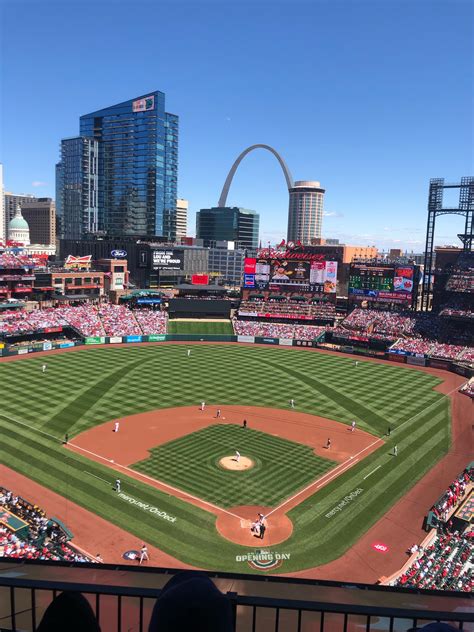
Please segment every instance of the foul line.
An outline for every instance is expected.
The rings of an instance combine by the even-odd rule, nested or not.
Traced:
[[[39,433],[43,435],[53,439],[60,443],[64,442],[61,439],[54,435],[52,435],[36,427],[26,423],[13,418],[9,416],[2,412],[0,413],[0,417],[4,417],[12,422],[23,426],[29,429]]]
[[[182,494],[200,503],[207,505],[217,511],[225,513],[240,520],[241,517],[227,510],[178,488],[172,486],[164,482],[149,476],[105,457],[75,444],[69,441],[68,445],[78,450],[82,451],[102,460],[107,462],[110,468],[111,464],[127,472],[133,478],[137,481],[137,477],[142,477],[167,488],[178,494]]]
[[[102,478],[92,473],[85,470],[83,470],[83,472],[90,475],[95,478],[104,482],[109,485],[113,484],[111,483],[105,479]]]
[[[266,515],[266,517],[279,510],[290,502],[304,493],[308,490],[320,483],[319,487],[328,482],[323,480],[329,477],[329,480],[339,475],[353,464],[359,461],[358,457],[373,446],[380,442],[383,443],[383,439],[379,438],[373,442],[348,459],[326,473],[287,499]]]
[[[365,476],[364,475],[363,480],[367,479],[368,477],[374,473],[380,468],[383,466],[380,464],[373,470]]]
[[[392,433],[401,428],[407,423],[411,421],[420,415],[431,409],[434,406],[440,403],[441,400],[437,400],[439,401],[435,401],[431,404],[425,408],[403,422],[399,425],[392,429]],[[439,393],[442,395],[446,395],[444,396],[448,397],[453,393],[458,390],[459,387],[455,387],[455,388],[445,394],[443,393]],[[393,421],[390,423],[394,423]]]

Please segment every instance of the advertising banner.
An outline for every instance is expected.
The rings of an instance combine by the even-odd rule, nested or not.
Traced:
[[[279,339],[279,344],[283,346],[293,346],[293,339],[291,338],[282,338],[284,339]]]
[[[150,96],[140,99],[133,101],[132,106],[132,110],[134,113],[153,110],[154,108],[154,95],[150,95]]]
[[[18,350],[18,355],[22,355],[27,354],[30,352],[30,349],[26,348],[22,348]]]
[[[194,285],[208,285],[209,283],[209,275],[207,274],[193,274],[191,278],[191,283]]]
[[[89,269],[91,265],[92,255],[78,256],[68,255],[68,256],[64,264],[64,268],[71,269]]]
[[[105,337],[86,337],[84,342],[85,342],[86,346],[88,344],[101,344],[105,343]]]
[[[407,364],[411,365],[420,366],[426,366],[426,360],[424,357],[408,356],[407,357],[407,361],[406,359]]]
[[[122,341],[122,337],[114,336],[116,337],[110,337],[109,339],[109,343],[115,344],[123,342]]]
[[[246,335],[238,335],[237,338],[237,342],[249,343],[253,343],[255,342],[255,338],[254,336]]]
[[[395,268],[394,279],[394,285],[393,290],[397,293],[411,294],[413,292],[414,280],[414,266],[401,266]]]
[[[52,342],[48,341],[47,341],[43,343],[42,347],[44,351],[51,350],[52,348]]]
[[[255,337],[255,342],[258,343],[270,344],[277,345],[279,344],[279,340],[278,338],[262,337]]]
[[[256,258],[250,258],[246,257],[244,261],[244,274],[250,274],[255,275],[256,271],[256,262],[257,262]]]
[[[162,299],[159,297],[143,297],[137,299],[137,304],[144,304],[157,305],[162,303]]]
[[[256,283],[256,275],[254,274],[244,274],[244,287],[250,288],[254,288]]]
[[[294,339],[293,342],[293,346],[304,347],[315,347],[316,345],[315,341],[303,340],[298,340]]]
[[[158,269],[177,270],[183,269],[184,261],[184,254],[182,250],[169,249],[171,250],[153,250],[152,255],[152,266],[154,270]]]
[[[434,359],[430,358],[429,361],[429,366],[434,368],[438,368],[447,370],[451,369],[452,361],[448,360]]]
[[[407,352],[401,349],[389,349],[388,351],[390,354],[403,355],[403,356],[407,355]]]
[[[59,348],[65,348],[74,347],[75,345],[75,343],[73,342],[64,342],[59,344]]]
[[[2,349],[6,346],[5,345],[4,343],[0,343],[0,349]]]
[[[166,341],[166,335],[164,334],[153,334],[148,336],[148,341],[151,342],[157,342]]]
[[[46,333],[56,332],[60,332],[64,329],[60,326],[56,327],[43,328],[42,330],[39,331]]]
[[[400,363],[405,363],[406,359],[406,356],[404,355],[399,355],[395,353],[390,353],[388,357],[389,360]]]
[[[142,336],[140,335],[129,335],[131,336],[126,336],[124,339],[124,341],[128,343],[135,342],[142,342]]]

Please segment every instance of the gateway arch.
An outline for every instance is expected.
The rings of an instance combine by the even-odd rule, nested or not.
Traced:
[[[240,163],[247,154],[256,149],[262,148],[273,154],[277,159],[283,171],[289,192],[293,185],[293,181],[292,176],[284,160],[275,149],[268,145],[264,144],[255,144],[244,150],[238,157],[233,164],[227,176],[218,203],[218,207],[225,207],[226,205],[228,193],[235,173]]]

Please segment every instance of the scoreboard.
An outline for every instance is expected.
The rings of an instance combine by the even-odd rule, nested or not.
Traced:
[[[378,290],[387,291],[393,291],[394,268],[378,267],[371,267],[360,265],[352,267],[351,268],[349,280],[349,287],[356,289]]]
[[[412,305],[415,275],[415,267],[411,265],[379,264],[352,263],[350,267],[349,276],[349,298],[356,301],[363,301],[387,303],[392,302]]]

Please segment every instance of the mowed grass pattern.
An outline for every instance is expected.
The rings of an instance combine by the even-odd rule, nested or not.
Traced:
[[[240,505],[254,505],[275,506],[295,492],[320,476],[334,465],[332,461],[316,456],[309,447],[252,429],[245,429],[234,424],[211,426],[153,449],[149,458],[134,464],[134,468],[154,478],[161,480],[221,507],[228,507]],[[229,471],[219,468],[218,463],[223,456],[234,456],[236,450],[253,460],[256,466],[246,471]]]
[[[219,321],[210,321],[200,320],[198,321],[168,320],[168,333],[171,334],[216,335],[234,335],[233,328],[231,322],[227,320]]]
[[[359,427],[386,441],[378,450],[336,478],[289,513],[294,525],[292,537],[278,548],[292,555],[280,571],[290,572],[323,564],[341,555],[445,454],[449,446],[450,412],[448,398],[433,389],[441,380],[415,369],[360,360],[357,368],[353,359],[308,350],[191,343],[187,345],[159,345],[87,349],[0,363],[1,406],[0,411],[0,458],[1,462],[136,535],[137,539],[148,542],[187,563],[202,568],[242,572],[250,569],[236,561],[236,556],[248,550],[222,539],[215,528],[215,515],[160,491],[123,474],[121,478],[123,489],[139,501],[159,507],[178,519],[171,524],[128,504],[112,493],[110,486],[91,475],[113,482],[116,474],[107,467],[64,449],[61,443],[66,431],[71,437],[100,423],[135,413],[178,406],[197,406],[201,400],[224,411],[235,404],[288,409],[289,398],[295,398],[297,410],[334,419],[349,425],[354,418]],[[363,491],[339,512],[325,517],[347,496],[360,487]],[[390,456],[395,443],[398,447],[398,457]],[[41,366],[46,359],[47,372],[42,375]],[[388,425],[392,428],[391,438],[385,437]],[[292,423],[292,412],[288,410],[288,423]],[[377,467],[376,474],[364,478]],[[187,358],[187,347],[193,350]]]

